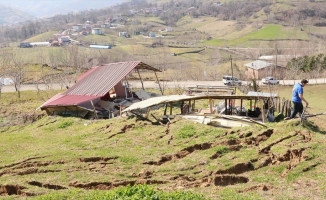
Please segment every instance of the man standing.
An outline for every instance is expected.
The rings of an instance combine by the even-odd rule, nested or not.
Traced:
[[[302,102],[303,100],[306,104],[306,107],[308,107],[309,103],[307,102],[303,96],[303,88],[308,82],[308,80],[304,79],[302,79],[300,83],[295,84],[293,88],[292,98],[293,106],[293,110],[291,114],[290,118],[293,118],[299,113],[301,117],[303,110],[303,106]]]

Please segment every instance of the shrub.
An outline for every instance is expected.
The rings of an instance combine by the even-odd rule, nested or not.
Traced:
[[[138,199],[159,200],[205,200],[204,196],[200,194],[196,194],[189,192],[182,191],[166,192],[154,190],[153,186],[145,185],[137,185],[131,186],[127,185],[129,186],[116,188],[110,191],[96,190],[91,190],[87,191],[85,190],[75,189],[67,191],[59,192],[54,192],[40,196],[39,196],[34,199],[39,200],[50,200],[54,199],[71,200],[76,199],[91,200],[95,199],[108,200],[134,200]]]
[[[178,133],[178,137],[181,138],[188,138],[193,137],[196,133],[196,131],[193,125],[187,125],[183,127],[182,127],[180,131]]]

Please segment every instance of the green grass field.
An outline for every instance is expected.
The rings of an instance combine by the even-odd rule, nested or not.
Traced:
[[[46,116],[35,122],[18,123],[21,116],[38,115],[43,112],[34,110],[47,99],[59,91],[44,91],[38,92],[27,91],[22,93],[21,100],[17,99],[16,93],[3,93],[0,99],[2,122],[7,121],[7,126],[0,127],[0,176],[0,189],[12,186],[26,195],[39,196],[35,199],[72,198],[76,196],[85,199],[93,198],[97,196],[105,198],[121,190],[125,191],[124,195],[131,195],[133,191],[139,195],[139,187],[130,188],[126,185],[142,184],[151,185],[155,191],[167,192],[163,196],[174,191],[180,192],[187,191],[189,196],[203,195],[207,199],[283,199],[317,199],[326,198],[325,163],[324,149],[326,144],[325,133],[325,116],[310,118],[302,127],[298,120],[284,121],[277,123],[267,123],[267,128],[256,126],[230,129],[217,128],[178,118],[172,120],[170,124],[164,126],[132,117],[117,118],[106,120],[88,120],[71,117]],[[325,111],[326,106],[320,103],[324,96],[320,91],[325,85],[309,85],[305,88],[305,97],[310,103],[309,113]],[[282,97],[290,98],[291,87],[276,86],[272,89]],[[142,195],[156,193],[149,188],[144,187]],[[151,111],[157,117],[161,115],[164,108]],[[17,195],[2,196],[6,199],[24,198]],[[203,102],[196,106],[209,105]],[[314,193],[306,193],[307,190],[314,190]],[[15,119],[17,124],[7,119]],[[180,108],[174,108],[176,112]]]

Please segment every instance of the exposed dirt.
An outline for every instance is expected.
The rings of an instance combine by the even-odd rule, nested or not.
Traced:
[[[121,128],[120,132],[119,132],[115,134],[110,135],[108,138],[109,139],[115,137],[116,135],[123,134],[132,129],[135,127],[135,124],[128,124],[130,125],[125,125],[125,126]],[[107,128],[109,128],[108,125]]]
[[[136,184],[149,184],[147,185],[156,184],[164,184],[167,182],[165,181],[154,180],[142,179],[137,179],[139,180],[131,181],[125,181],[107,182],[95,182],[85,183],[81,183],[73,182],[75,183],[70,183],[69,186],[77,188],[90,189],[107,190],[115,188],[121,186],[128,186],[128,185],[132,186]]]
[[[222,186],[233,185],[242,183],[246,183],[249,182],[249,178],[243,176],[227,175],[222,175],[220,176],[216,176],[214,179],[214,185],[217,186]]]
[[[22,186],[16,185],[0,185],[0,196],[16,195],[27,196],[35,196],[35,194],[27,192],[22,191],[27,188]]]
[[[240,174],[250,171],[254,170],[254,165],[253,167],[252,163],[248,162],[249,163],[240,163],[233,166],[229,168],[224,170],[220,170],[215,173],[216,174]]]
[[[104,162],[102,161],[106,162],[106,161],[118,159],[120,157],[92,157],[88,158],[80,158],[79,160],[82,162],[100,162],[98,161]]]
[[[36,181],[31,181],[27,183],[34,186],[50,189],[57,190],[67,189],[68,188],[63,186],[51,184],[44,184],[40,182]]]
[[[267,186],[269,185],[260,184],[262,185],[258,185],[247,188],[243,190],[240,190],[237,192],[242,193],[247,192],[260,190],[261,191],[267,191],[273,188],[272,186]]]
[[[206,150],[212,147],[212,144],[208,143],[205,143],[201,144],[197,144],[192,146],[186,147],[188,148],[183,149],[175,154],[173,155],[165,155],[161,157],[159,161],[151,161],[145,162],[142,164],[157,165],[161,165],[165,163],[174,159],[181,159],[185,157],[193,152],[197,150]]]

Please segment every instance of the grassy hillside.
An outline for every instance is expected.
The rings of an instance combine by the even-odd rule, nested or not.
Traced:
[[[0,146],[0,195],[8,195],[8,188],[12,188],[9,196],[2,196],[6,199],[21,198],[18,194],[30,196],[49,195],[45,199],[55,196],[73,196],[77,194],[85,198],[95,194],[93,190],[109,190],[135,184],[146,184],[164,192],[177,191],[187,191],[197,194],[201,194],[208,199],[326,199],[325,165],[326,157],[324,156],[326,127],[319,126],[326,120],[325,116],[309,118],[303,127],[298,120],[293,120],[267,124],[267,128],[256,126],[230,130],[212,127],[177,118],[165,125],[143,121],[134,117],[116,118],[108,120],[87,120],[69,117],[45,117],[32,123],[28,119],[41,113],[33,110],[43,102],[51,91],[39,93],[29,91],[22,94],[22,100],[18,101],[12,93],[4,93],[0,99],[1,109],[2,123],[15,113],[17,121],[22,114],[27,123],[1,127],[0,132],[1,141]],[[322,85],[305,87],[305,95],[311,106],[310,114],[326,110],[325,105],[318,103],[325,97],[319,92]],[[287,97],[291,88],[273,88]],[[158,117],[163,113],[163,108],[152,113]]]

